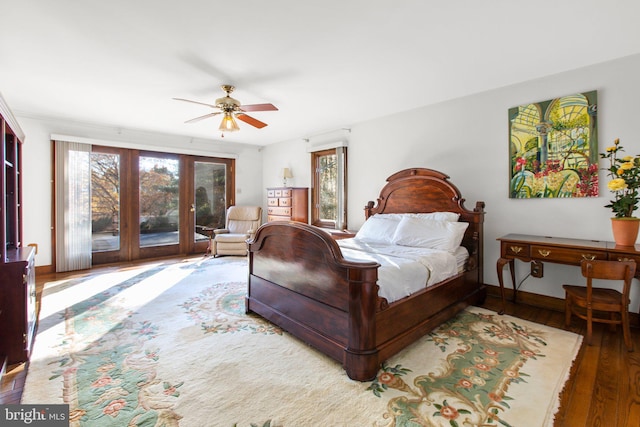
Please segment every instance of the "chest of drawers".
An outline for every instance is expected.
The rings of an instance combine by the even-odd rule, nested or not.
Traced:
[[[275,188],[267,188],[267,221],[295,221],[308,223],[308,196],[309,198],[308,188],[304,187],[277,187]]]

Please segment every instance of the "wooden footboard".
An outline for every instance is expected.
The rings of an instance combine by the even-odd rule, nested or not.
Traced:
[[[377,372],[379,363],[376,345],[375,316],[376,308],[379,304],[377,290],[377,263],[360,263],[345,260],[335,241],[324,231],[306,224],[294,222],[273,222],[262,226],[249,246],[249,283],[245,310],[259,314],[343,364],[350,378],[363,380],[372,378],[371,372]]]

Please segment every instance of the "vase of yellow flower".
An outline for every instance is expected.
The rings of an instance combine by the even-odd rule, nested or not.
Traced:
[[[607,185],[609,190],[614,194],[614,199],[604,207],[611,208],[614,215],[612,219],[612,228],[616,245],[631,246],[635,244],[640,226],[640,219],[633,216],[640,200],[638,189],[640,188],[640,156],[629,156],[619,157],[620,153],[624,151],[619,139],[614,139],[614,145],[607,148],[605,153],[600,154],[601,158],[609,160],[608,174],[611,179]]]

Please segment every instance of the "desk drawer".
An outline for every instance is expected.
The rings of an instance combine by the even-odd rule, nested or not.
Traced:
[[[278,206],[278,198],[268,198],[267,203],[268,206]]]
[[[291,221],[291,217],[289,216],[278,216],[268,215],[267,221],[269,222],[280,221]]]
[[[502,257],[509,258],[519,258],[528,259],[530,255],[530,244],[525,244],[513,242],[501,242],[501,251]]]
[[[583,259],[592,260],[598,259],[601,260],[606,260],[608,256],[606,251],[596,251],[585,248],[584,250],[573,248],[562,248],[550,246],[538,245],[531,245],[531,259],[547,260],[551,262],[571,264],[579,265]]]
[[[633,260],[634,261],[639,265],[640,265],[640,254],[638,255],[634,255],[622,253],[609,253],[609,260],[620,261],[629,261]],[[636,273],[640,272],[637,267]]]

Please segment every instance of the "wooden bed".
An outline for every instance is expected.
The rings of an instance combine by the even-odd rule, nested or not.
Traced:
[[[262,225],[249,245],[249,278],[246,311],[257,313],[342,364],[348,376],[354,380],[367,381],[375,378],[381,363],[468,306],[483,303],[486,293],[483,277],[483,236],[484,202],[477,202],[474,210],[466,209],[458,188],[448,181],[448,175],[429,169],[415,168],[400,171],[389,177],[375,204],[370,201],[365,208],[366,219],[375,214],[403,213],[455,212],[460,214],[459,220],[469,223],[462,242],[470,254],[464,272],[390,304],[378,295],[377,277],[379,264],[372,262],[355,262],[344,259],[339,246],[329,233],[319,228],[299,222],[273,222]]]

